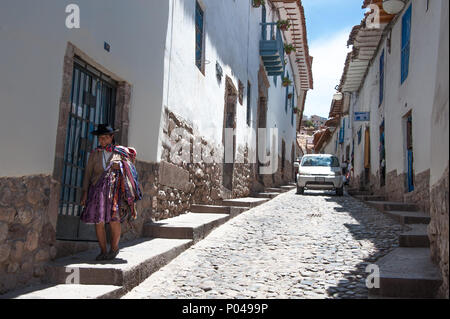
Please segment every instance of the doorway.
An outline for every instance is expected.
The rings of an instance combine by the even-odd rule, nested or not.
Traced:
[[[364,184],[367,188],[370,182],[370,174],[371,162],[370,141],[370,128],[366,126],[365,133],[365,137],[364,142],[365,140],[364,149],[364,173],[365,171],[364,178]]]
[[[234,131],[236,128],[236,116],[237,98],[238,94],[236,89],[229,77],[226,78],[225,101],[224,111],[223,134],[223,145],[225,150],[223,160],[223,181],[222,185],[231,192],[232,190],[233,174],[234,168],[234,164],[236,156],[236,137]],[[230,149],[230,145],[226,145],[226,129],[233,129],[232,146],[231,154],[227,154]]]
[[[407,169],[407,186],[408,192],[410,192],[414,191],[414,165],[413,167],[414,161],[413,143],[412,126],[412,117],[411,112],[406,118],[406,147]]]
[[[59,196],[57,230],[57,238],[64,240],[74,240],[97,241],[94,226],[85,224],[80,221],[80,217],[82,210],[81,201],[84,173],[90,152],[96,148],[98,143],[97,137],[90,134],[98,124],[106,123],[114,127],[116,115],[116,96],[118,83],[76,56],[74,58],[72,80],[70,96],[70,107],[67,124],[67,132],[64,147],[64,158],[62,167],[61,188]]]
[[[383,120],[380,126],[380,148],[379,146],[380,152],[380,187],[381,187],[385,186],[386,180],[386,163],[385,142],[385,121]]]

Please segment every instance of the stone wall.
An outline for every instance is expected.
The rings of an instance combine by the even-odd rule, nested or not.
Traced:
[[[285,160],[284,167],[284,173],[282,167],[282,160],[281,156],[278,156],[278,167],[277,171],[273,174],[264,174],[261,179],[264,187],[268,188],[273,187],[278,187],[289,183],[294,182],[295,178],[293,171],[294,167],[292,162]],[[260,188],[258,190],[260,193],[264,190]]]
[[[94,245],[82,245],[74,242],[58,241],[56,237],[56,230],[54,226],[50,201],[52,185],[52,179],[50,175],[35,175],[33,176],[0,178],[0,294],[34,283],[40,282],[45,273],[45,265],[52,260],[73,253],[91,248]],[[130,223],[125,222],[122,226],[121,242],[127,241],[141,237],[144,223],[150,220],[152,216],[152,194],[154,194],[155,165],[137,162],[136,166],[144,195],[142,200],[137,203],[138,218]],[[68,245],[77,247],[68,249]]]
[[[394,201],[403,202],[406,189],[405,183],[406,175],[405,173],[398,175],[396,170],[393,171],[389,172],[386,175],[386,187],[385,185],[387,199],[390,201]]]
[[[55,236],[56,232],[51,222],[48,211],[51,185],[51,175],[36,175],[35,176],[0,178],[0,294],[32,282],[39,282],[44,273],[45,263],[54,258],[57,253]]]
[[[432,185],[430,193],[430,209],[431,221],[428,227],[428,231],[433,261],[438,264],[441,270],[443,280],[443,284],[440,288],[439,293],[439,297],[444,298],[449,298],[449,168],[448,166],[442,177],[436,184]]]
[[[414,203],[420,207],[423,212],[429,213],[430,211],[430,169],[427,170],[414,176],[414,191],[405,193],[404,198],[404,202]]]
[[[233,179],[233,184],[232,197],[235,198],[242,197],[246,197],[250,195],[251,183],[252,179],[251,174],[251,170],[252,168],[249,162],[249,151],[247,146],[245,147],[239,146],[237,153],[237,162],[234,166]]]
[[[167,167],[166,174],[173,175],[173,178],[156,178],[154,188],[157,192],[156,206],[153,215],[155,220],[163,219],[177,216],[187,211],[192,204],[218,204],[223,199],[249,196],[253,178],[252,170],[253,166],[249,162],[249,151],[247,146],[238,146],[236,152],[236,161],[234,165],[231,191],[222,186],[223,174],[223,147],[212,142],[198,132],[191,123],[170,111],[166,108],[164,112],[163,127],[161,164]],[[173,153],[174,144],[178,146]]]

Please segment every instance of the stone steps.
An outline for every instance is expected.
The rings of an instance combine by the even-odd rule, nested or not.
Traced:
[[[438,267],[432,263],[430,256],[430,248],[409,248],[401,247],[394,250],[376,262],[380,270],[380,285],[378,289],[374,288],[370,289],[370,294],[389,298],[393,297],[408,298],[435,298],[437,290],[443,281]]]
[[[68,298],[83,299],[114,298],[119,298],[141,283],[153,273],[163,267],[193,244],[193,240],[188,240],[153,238],[143,238],[120,245],[120,251],[115,260],[109,261],[94,261],[99,252],[98,248],[55,260],[47,265],[44,285],[34,286],[8,294],[3,298],[64,299]],[[78,280],[70,281],[70,275]],[[66,284],[66,280],[70,283],[76,284]]]
[[[138,285],[156,271],[168,263],[196,242],[204,238],[214,229],[238,214],[268,201],[268,198],[238,198],[240,199],[224,200],[224,205],[193,205],[191,209],[198,212],[191,212],[172,218],[152,223],[145,224],[143,231],[144,238],[139,239],[120,245],[120,251],[115,260],[109,261],[94,261],[99,252],[97,248],[60,258],[46,265],[46,273],[43,285],[32,286],[4,295],[0,298],[37,299],[80,299],[119,298]],[[76,284],[65,284],[67,279],[78,273]]]
[[[385,211],[384,213],[397,221],[402,224],[427,224],[431,221],[430,216],[425,213],[416,211]]]
[[[241,207],[226,206],[214,205],[207,205],[193,204],[195,205],[191,205],[190,212],[197,213],[219,214],[228,214],[232,217],[234,217],[247,210],[247,208]]]
[[[430,221],[430,216],[424,212],[420,212],[417,205],[409,203],[382,201],[377,201],[372,197],[364,202],[377,209],[402,224],[407,226],[410,229],[399,235],[399,243],[400,247],[394,250],[376,262],[380,269],[380,287],[377,289],[369,289],[369,299],[377,299],[381,298],[385,299],[410,298],[434,298],[441,283],[442,279],[439,268],[431,261],[431,252],[429,248],[430,244],[427,232],[427,225]]]
[[[104,285],[77,285],[73,284],[69,285],[64,284],[56,285],[49,285],[43,284],[41,285],[31,286],[21,290],[15,291],[6,295],[1,296],[0,299],[118,299],[123,295],[122,291],[122,287],[118,286]]]
[[[281,193],[286,192],[286,190],[279,188],[265,188],[264,191],[266,192],[270,192]]]
[[[277,196],[281,194],[277,192],[265,192],[263,193],[259,193],[255,194],[255,197],[260,198],[267,198],[271,199],[276,197]]]
[[[223,224],[231,218],[229,214],[209,213],[187,213],[173,218],[167,219],[152,223],[145,224],[143,230],[144,237],[176,239],[189,239],[194,241],[195,243],[204,238],[215,228]]]
[[[281,188],[281,189],[286,191],[290,191],[291,190],[296,189],[296,185],[284,185],[279,187]]]
[[[430,243],[427,231],[427,224],[411,224],[408,225],[411,229],[399,235],[399,243],[400,247],[421,247],[423,248],[430,247]]]
[[[366,203],[367,204],[371,206],[384,212],[389,211],[417,211],[420,209],[417,205],[409,203],[398,202],[380,201],[365,201]]]
[[[228,199],[222,200],[220,204],[226,206],[233,206],[240,207],[253,208],[270,200],[265,198],[246,197],[244,198]]]

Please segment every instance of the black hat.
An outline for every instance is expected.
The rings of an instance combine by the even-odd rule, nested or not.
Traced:
[[[106,124],[99,124],[97,130],[96,130],[90,133],[98,136],[102,135],[115,134],[113,133],[120,131],[118,130],[114,130],[110,125]]]

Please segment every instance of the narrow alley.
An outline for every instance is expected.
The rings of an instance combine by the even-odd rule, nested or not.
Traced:
[[[367,265],[386,254],[393,248],[398,247],[398,236],[403,227],[378,211],[349,196],[337,197],[332,192],[308,191],[303,195],[298,195],[293,190],[280,195],[268,202],[247,211],[215,230],[206,238],[190,248],[122,298],[316,298],[367,298],[368,294],[365,282],[368,274],[365,272]]]

